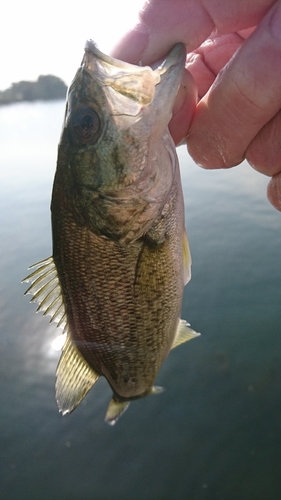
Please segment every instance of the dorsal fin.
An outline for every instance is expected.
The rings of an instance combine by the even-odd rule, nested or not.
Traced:
[[[31,266],[30,269],[36,269],[21,282],[31,282],[31,286],[26,290],[25,294],[33,294],[31,302],[38,302],[38,306],[37,311],[42,311],[44,315],[51,315],[51,321],[57,322],[57,326],[61,326],[67,334],[66,339],[56,373],[57,378],[56,383],[56,398],[59,409],[63,415],[71,412],[78,405],[98,379],[99,375],[91,368],[73,342],[67,329],[67,321],[63,299],[56,267],[52,256]]]
[[[190,327],[189,323],[188,323],[184,320],[180,320],[179,323],[174,341],[171,349],[172,349],[185,342],[194,338],[201,335],[202,334],[198,333],[192,329]]]
[[[66,326],[66,317],[60,285],[56,267],[52,256],[29,267],[29,269],[37,268],[22,281],[31,283],[31,286],[26,290],[25,295],[29,294],[33,295],[31,302],[38,302],[38,306],[37,311],[42,311],[44,315],[51,315],[51,322],[56,322],[58,327],[59,326],[63,327],[65,332]]]
[[[99,374],[94,371],[89,365],[75,345],[68,332],[56,373],[56,398],[59,409],[63,415],[72,412],[86,395],[99,378]]]

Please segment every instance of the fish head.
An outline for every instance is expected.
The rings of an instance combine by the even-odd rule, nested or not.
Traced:
[[[149,227],[161,212],[173,181],[175,156],[166,145],[171,141],[168,131],[174,100],[180,84],[185,60],[185,48],[183,44],[176,44],[164,62],[155,69],[129,64],[105,55],[99,51],[93,41],[87,41],[83,60],[68,91],[65,118],[59,149],[56,180],[57,197],[64,191],[78,218],[89,225],[94,232],[117,239],[127,238],[135,240],[148,231]],[[54,189],[53,203],[55,203],[56,189]]]

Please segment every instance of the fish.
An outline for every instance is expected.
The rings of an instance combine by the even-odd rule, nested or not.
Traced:
[[[23,281],[31,284],[24,294],[33,294],[31,301],[38,303],[38,310],[62,327],[66,338],[56,372],[56,400],[60,412],[64,415],[74,410],[101,376],[106,378],[113,392],[105,417],[107,424],[114,425],[133,400],[163,391],[153,383],[171,349],[199,335],[180,317],[184,287],[190,279],[191,254],[185,229],[184,204],[178,160],[174,143],[168,129],[175,97],[179,88],[185,63],[186,52],[183,43],[176,44],[164,61],[155,68],[133,65],[103,54],[91,39],[85,45],[84,56],[67,93],[65,115],[58,149],[57,166],[53,186],[51,208],[53,255],[31,266],[32,272]]]

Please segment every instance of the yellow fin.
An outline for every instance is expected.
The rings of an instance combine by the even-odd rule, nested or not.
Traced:
[[[56,322],[58,327],[60,326],[66,329],[66,317],[60,285],[55,264],[52,256],[31,266],[29,269],[37,268],[23,280],[22,283],[27,282],[31,283],[30,287],[26,290],[25,295],[29,294],[33,295],[31,302],[38,302],[38,306],[37,311],[42,311],[44,315],[51,315],[51,322]]]
[[[191,256],[186,230],[184,229],[183,237],[182,242],[183,256],[184,276],[184,285],[185,285],[190,281],[191,277],[191,267],[192,261]]]
[[[99,375],[91,368],[73,342],[68,334],[63,348],[61,357],[56,372],[56,399],[60,411],[64,415],[73,411],[76,407],[86,395],[98,379]]]
[[[184,320],[180,320],[179,323],[174,341],[172,347],[172,349],[183,343],[196,337],[201,335],[202,334],[196,332],[192,329],[190,327],[189,323],[188,323]]]
[[[105,417],[105,420],[109,425],[114,426],[117,421],[123,414],[127,409],[128,408],[130,403],[129,401],[119,402],[118,402],[113,399],[112,398],[109,404]]]

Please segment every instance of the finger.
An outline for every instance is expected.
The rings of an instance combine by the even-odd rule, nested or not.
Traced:
[[[281,93],[280,89],[281,69],[281,2],[278,1],[250,37],[246,40],[227,66],[219,74],[214,84],[210,90],[198,104],[187,140],[189,151],[197,163],[207,168],[217,168],[230,167],[240,163],[244,158],[248,146],[261,129],[279,110],[281,106]]]
[[[186,136],[194,113],[197,102],[197,88],[193,79],[192,75],[187,71],[184,72],[181,83],[174,105],[173,110],[173,115],[171,120],[169,124],[169,129],[174,141],[176,145],[180,144]]]
[[[198,95],[200,99],[204,96],[214,82],[215,79],[220,70],[224,67],[234,54],[240,47],[244,41],[242,37],[236,33],[213,37],[207,40],[195,51],[187,55],[186,64],[186,68],[189,70],[197,84],[198,90]]]
[[[128,33],[124,37],[113,50],[113,57],[121,58],[133,63],[151,64],[158,60],[162,59],[176,43],[182,42],[191,50],[201,44],[213,30],[215,26],[207,11],[201,6],[201,1],[195,0],[154,0],[146,3],[139,14],[140,22]]]
[[[191,53],[187,55],[186,67],[193,77],[197,84],[198,92],[198,98],[201,99],[207,92],[211,86],[214,82],[217,75],[213,72],[204,59],[204,56],[200,53]]]
[[[199,46],[203,41],[207,39],[214,30],[219,34],[231,33],[257,25],[270,7],[274,4],[276,0],[227,0],[204,0],[150,0],[145,3],[139,15],[140,22],[128,33],[124,37],[114,49],[112,53],[113,56],[134,63],[150,64],[164,57],[175,44],[179,42],[185,43],[188,53]]]
[[[250,144],[246,152],[246,158],[253,168],[266,175],[273,176],[277,174],[281,171],[281,111],[279,111],[260,131]]]
[[[256,28],[256,26],[253,26],[253,27],[242,30],[240,30],[237,32],[244,40],[248,38],[253,32]]]
[[[277,210],[281,211],[281,173],[279,173],[279,174],[273,177],[272,178],[269,183],[267,191],[268,199]]]

